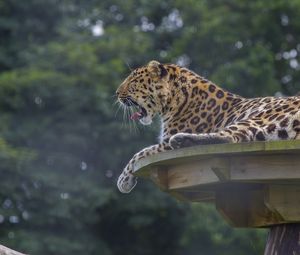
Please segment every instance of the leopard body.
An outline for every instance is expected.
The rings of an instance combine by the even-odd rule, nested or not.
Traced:
[[[300,139],[300,97],[281,97],[245,98],[227,91],[221,88],[210,81],[187,69],[173,64],[162,64],[156,61],[151,61],[145,66],[135,69],[120,86],[116,92],[120,102],[128,107],[134,105],[141,110],[140,122],[145,125],[151,124],[153,117],[158,114],[162,122],[160,139],[159,143],[148,147],[135,154],[123,171],[118,180],[118,187],[121,192],[126,193],[130,192],[136,184],[136,179],[133,174],[134,163],[141,158],[164,151],[189,146],[219,143],[234,143],[254,141]]]

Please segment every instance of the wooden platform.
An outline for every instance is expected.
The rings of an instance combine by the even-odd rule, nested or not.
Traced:
[[[180,199],[196,202],[213,202],[218,210],[231,225],[239,227],[264,227],[278,224],[300,222],[300,140],[296,141],[279,141],[212,145],[198,146],[170,151],[151,156],[136,162],[134,174],[138,176],[151,179],[164,191]]]

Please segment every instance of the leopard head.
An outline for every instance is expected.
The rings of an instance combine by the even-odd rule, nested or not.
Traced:
[[[131,119],[138,120],[144,125],[148,125],[152,123],[152,119],[156,114],[160,114],[166,105],[168,99],[170,95],[170,91],[168,81],[168,72],[164,65],[156,61],[150,61],[146,66],[140,67],[136,69],[125,79],[116,92],[119,102],[127,107],[132,107],[137,109],[138,111],[134,113],[131,117]]]

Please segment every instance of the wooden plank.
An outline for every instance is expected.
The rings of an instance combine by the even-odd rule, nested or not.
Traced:
[[[199,185],[210,184],[218,182],[232,181],[237,182],[271,182],[276,181],[280,182],[289,181],[300,181],[300,157],[297,155],[291,154],[293,155],[263,155],[243,156],[206,158],[188,163],[183,163],[175,165],[155,165],[147,169],[147,177],[151,179],[162,189],[178,189],[191,187]]]
[[[231,169],[230,162],[230,158],[222,157],[213,157],[215,158],[211,158],[210,167],[211,169],[219,179],[221,182],[228,181],[231,179],[231,174],[230,167]]]
[[[174,165],[169,167],[168,172],[168,186],[169,190],[179,189],[183,189],[183,188],[196,186],[200,184],[210,184],[219,182],[219,178],[215,175],[211,168],[214,162],[212,159],[204,159],[199,161],[190,163]]]
[[[134,173],[138,175],[140,171],[143,171],[144,169],[148,170],[150,169],[146,167],[152,166],[156,164],[163,165],[161,164],[168,165],[196,161],[204,157],[211,156],[220,156],[260,154],[278,154],[282,153],[289,154],[300,154],[300,140],[283,140],[281,141],[255,142],[245,143],[225,144],[198,146],[168,151],[152,155],[136,162],[134,166]]]
[[[297,155],[257,155],[255,156],[251,156],[233,157],[231,160],[230,180],[235,181],[252,181],[257,182],[261,181],[292,180],[300,180],[300,157]]]
[[[149,172],[149,177],[158,187],[164,191],[167,191],[168,189],[168,172],[166,167],[160,166],[153,166]]]

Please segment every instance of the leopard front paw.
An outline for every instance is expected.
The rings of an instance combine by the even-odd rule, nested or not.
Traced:
[[[230,137],[221,136],[221,135],[216,133],[202,134],[201,134],[200,134],[178,133],[170,138],[170,146],[174,149],[193,146],[200,145],[216,144],[229,143],[233,142],[232,138]]]
[[[119,176],[117,184],[118,188],[121,193],[130,193],[132,189],[136,186],[137,182],[137,178],[136,177],[129,173],[123,173]]]
[[[180,133],[173,135],[170,139],[169,144],[171,148],[176,149],[180,148],[193,146],[195,145],[195,141],[194,134],[184,133]]]

